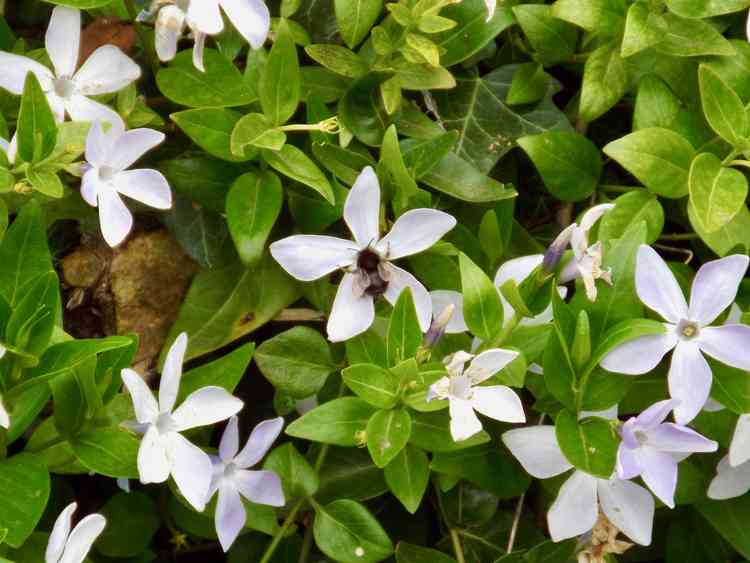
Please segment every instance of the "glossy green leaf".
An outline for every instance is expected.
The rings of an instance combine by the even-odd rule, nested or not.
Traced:
[[[280,477],[287,502],[291,499],[304,496],[311,496],[318,490],[319,484],[318,476],[313,468],[291,443],[286,443],[274,449],[268,456],[263,464],[263,468],[274,472]]]
[[[618,443],[615,431],[607,420],[596,417],[589,417],[578,422],[576,415],[569,411],[563,410],[558,414],[555,424],[555,431],[558,443],[567,460],[577,468],[595,476],[605,479],[609,479],[614,471],[616,454]]]
[[[723,167],[720,159],[710,153],[701,153],[694,159],[690,169],[689,182],[689,204],[692,208],[693,212],[692,218],[700,222],[702,230],[709,233],[715,232],[729,223],[740,211],[744,206],[748,191],[748,184],[745,175],[739,171],[732,168]]]
[[[302,151],[293,145],[285,144],[279,151],[263,150],[262,154],[265,161],[273,168],[282,174],[311,188],[325,198],[330,204],[334,203],[335,199],[331,185],[327,178],[316,164]]]
[[[241,114],[233,110],[221,108],[202,108],[178,112],[171,115],[171,119],[200,147],[210,154],[224,160],[233,161],[239,161],[246,160],[243,152],[237,153],[231,150],[230,140],[236,125],[241,118]]]
[[[36,76],[33,72],[28,72],[26,76],[19,114],[17,128],[18,156],[26,162],[30,163],[39,162],[51,154],[55,147],[57,136],[57,128],[54,115]]]
[[[308,412],[290,424],[286,429],[286,433],[291,436],[308,440],[343,446],[353,446],[361,444],[363,434],[370,418],[376,410],[362,399],[353,397],[345,397],[330,401]]]
[[[606,213],[599,222],[598,236],[603,240],[610,240],[620,238],[630,226],[642,221],[646,223],[647,230],[646,244],[651,244],[658,238],[662,231],[665,219],[664,210],[657,197],[646,190],[637,189],[617,197],[614,201],[615,207]]]
[[[748,136],[748,120],[744,106],[740,98],[720,77],[717,73],[707,66],[701,65],[699,69],[699,82],[703,111],[707,121],[715,132],[732,145],[737,146]]]
[[[473,334],[485,340],[490,340],[498,334],[503,325],[503,309],[500,297],[494,285],[487,275],[462,252],[459,256],[461,276],[462,292],[464,296],[464,317],[467,325]]]
[[[257,147],[273,150],[280,150],[286,142],[287,138],[285,133],[275,128],[273,124],[264,114],[251,113],[242,117],[236,124],[231,133],[230,145],[232,153],[237,156],[252,155]]]
[[[0,497],[0,529],[5,531],[4,542],[13,547],[20,547],[32,533],[44,512],[50,492],[50,477],[46,468],[33,455],[25,454],[18,454],[0,462],[0,485],[6,493]]]
[[[523,4],[512,7],[513,13],[525,35],[542,63],[546,65],[550,65],[568,60],[575,51],[578,34],[576,27],[561,19],[552,16],[550,6],[541,4]]]
[[[380,16],[383,6],[383,0],[334,0],[335,14],[339,32],[347,45],[353,49],[367,36],[370,29]]]
[[[377,466],[382,468],[388,465],[406,445],[411,435],[411,418],[406,408],[387,410],[378,410],[369,420],[366,429],[367,447],[374,462]]]
[[[259,83],[259,97],[263,112],[270,121],[277,125],[285,123],[295,112],[300,100],[300,84],[299,63],[295,44],[286,21],[282,20],[282,24],[278,27],[275,40]]]
[[[114,427],[94,428],[77,435],[71,442],[73,450],[83,464],[92,471],[105,476],[116,478],[137,478],[139,474],[137,466],[137,457],[140,441],[130,433],[122,429]]]
[[[391,408],[398,402],[399,382],[395,376],[388,370],[375,364],[359,363],[350,366],[342,371],[342,378],[345,384],[358,396],[376,408]]]
[[[390,490],[399,500],[407,511],[414,514],[419,507],[429,484],[430,469],[427,455],[420,449],[407,444],[399,453],[385,468],[385,478]]]
[[[626,92],[628,76],[626,67],[617,43],[601,46],[591,53],[585,63],[579,108],[579,118],[586,122],[590,122],[600,117],[612,108],[622,97]]]
[[[401,292],[395,304],[389,321],[387,337],[387,346],[389,363],[394,366],[402,361],[415,356],[423,337],[411,291],[409,288]]]
[[[393,546],[391,540],[378,522],[364,506],[351,500],[342,499],[323,506],[316,506],[316,515],[314,525],[314,536],[317,545],[324,554],[341,563],[375,563],[384,559],[393,553]]]

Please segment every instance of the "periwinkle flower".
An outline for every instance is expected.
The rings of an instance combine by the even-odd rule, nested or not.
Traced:
[[[717,474],[710,484],[708,491],[708,497],[717,500],[723,500],[740,496],[744,494],[750,490],[750,414],[743,414],[738,418],[729,448],[729,453],[722,458],[717,466]]]
[[[93,544],[106,526],[106,520],[101,514],[92,514],[85,517],[71,530],[73,513],[78,509],[75,502],[68,505],[57,518],[49,538],[45,554],[45,563],[83,563]]]

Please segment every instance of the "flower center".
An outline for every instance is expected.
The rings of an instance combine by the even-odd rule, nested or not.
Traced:
[[[646,433],[640,430],[635,430],[634,433],[635,440],[637,441],[639,445],[644,445],[648,440]]]
[[[161,413],[158,418],[156,422],[156,427],[160,434],[165,434],[176,431],[177,425],[172,417],[170,413]]]
[[[234,463],[229,463],[225,466],[223,474],[224,479],[225,478],[232,478],[238,469]]]
[[[699,326],[696,322],[684,319],[678,323],[677,330],[679,336],[684,340],[689,340],[695,338],[699,333]]]
[[[374,251],[367,247],[359,253],[357,260],[357,266],[362,275],[362,284],[365,294],[375,297],[384,294],[388,286],[388,281],[383,278],[381,267],[382,261],[380,256]]]
[[[455,376],[451,377],[450,386],[450,395],[456,398],[463,399],[470,399],[472,392],[471,383],[467,377],[460,375],[462,376]]]
[[[109,166],[103,166],[99,168],[99,179],[103,182],[108,182],[112,180],[115,174],[115,170]]]
[[[74,93],[75,88],[73,80],[69,77],[63,76],[53,80],[53,88],[56,95],[63,99],[68,100]]]

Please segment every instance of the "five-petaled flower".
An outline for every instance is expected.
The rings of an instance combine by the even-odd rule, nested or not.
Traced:
[[[182,365],[188,341],[186,333],[181,333],[168,352],[160,382],[158,403],[145,381],[135,371],[128,369],[122,371],[123,381],[132,398],[138,424],[126,423],[128,427],[144,435],[139,448],[137,461],[140,479],[143,484],[165,482],[171,474],[184,498],[198,511],[202,511],[205,506],[212,476],[212,465],[210,457],[202,450],[183,437],[180,432],[226,420],[240,411],[244,403],[219,386],[207,386],[194,391],[175,409],[182,372]]]
[[[717,450],[718,444],[687,427],[664,421],[676,403],[674,400],[665,400],[656,403],[648,408],[639,415],[629,419],[618,429],[622,440],[619,446],[617,456],[617,476],[622,479],[630,479],[640,476],[657,498],[670,508],[674,508],[674,495],[677,483],[678,472],[677,463],[694,452],[712,452]]]
[[[170,187],[165,177],[158,171],[151,169],[140,169],[128,170],[128,168],[144,154],[162,142],[165,137],[163,133],[149,129],[135,129],[127,131],[114,124],[106,134],[99,122],[93,122],[87,137],[85,154],[87,163],[81,184],[81,195],[88,204],[98,208],[102,235],[109,246],[113,247],[121,243],[130,231],[133,224],[132,214],[121,199],[120,194],[157,209],[169,209],[173,203]]]
[[[116,112],[107,106],[88,97],[117,92],[141,76],[141,68],[115,45],[104,45],[95,50],[77,71],[81,33],[81,16],[79,10],[58,6],[53,11],[45,39],[46,50],[54,68],[54,72],[31,58],[0,51],[0,87],[18,95],[22,94],[27,73],[32,72],[38,79],[56,119],[62,123],[66,113],[75,121],[100,121],[124,127],[122,120]]]
[[[703,354],[737,368],[750,371],[750,327],[742,324],[726,324],[722,326],[709,326],[734,300],[750,259],[746,256],[734,255],[705,263],[698,271],[692,283],[689,307],[675,277],[665,262],[650,246],[640,245],[637,256],[635,278],[636,292],[643,303],[666,320],[664,333],[639,337],[614,348],[601,360],[601,366],[609,371],[631,375],[642,374],[652,370],[670,350],[674,349],[668,375],[669,396],[679,401],[674,407],[675,421],[680,424],[687,424],[698,414],[708,399],[712,381],[712,371]]]
[[[294,235],[270,244],[270,251],[275,260],[292,276],[303,281],[313,281],[341,268],[345,271],[334,300],[327,326],[328,336],[331,341],[343,341],[362,333],[370,327],[374,319],[374,298],[382,294],[393,305],[404,288],[411,288],[422,332],[428,331],[432,314],[432,301],[426,289],[414,276],[393,264],[393,260],[418,253],[430,247],[455,226],[456,220],[447,213],[432,209],[416,209],[408,211],[399,217],[388,234],[381,238],[379,228],[380,202],[380,187],[374,170],[368,166],[359,175],[347,197],[343,210],[344,219],[354,237],[353,241],[322,235]]]
[[[474,411],[496,420],[514,423],[526,422],[523,406],[517,394],[505,385],[479,386],[494,375],[518,356],[518,352],[500,349],[491,349],[475,355],[460,350],[445,359],[446,368],[449,374],[431,385],[426,400],[445,399],[449,400],[450,425],[451,435],[456,442],[468,439],[482,430],[482,424]],[[469,366],[465,368],[467,361]]]
[[[213,468],[213,477],[208,495],[207,501],[218,491],[215,519],[216,531],[221,545],[225,552],[229,549],[245,525],[247,516],[242,497],[254,503],[279,507],[284,505],[285,501],[280,478],[275,472],[264,470],[248,470],[263,458],[282,430],[284,422],[282,417],[263,421],[254,428],[244,448],[239,451],[239,434],[237,417],[231,417],[220,442],[219,456],[212,456]]]
[[[77,510],[77,505],[74,501],[66,507],[57,518],[49,538],[45,554],[45,563],[83,563],[94,542],[106,527],[106,520],[101,514],[91,514],[85,517],[71,530],[73,513]]]

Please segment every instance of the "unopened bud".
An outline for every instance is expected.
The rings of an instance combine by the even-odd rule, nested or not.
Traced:
[[[552,242],[544,254],[542,265],[542,269],[547,273],[551,273],[555,271],[560,262],[565,251],[571,240],[574,231],[578,226],[574,223],[565,228]]]
[[[453,303],[449,303],[438,316],[434,318],[429,329],[424,338],[424,346],[427,348],[431,348],[435,346],[443,336],[455,310],[455,306]]]

